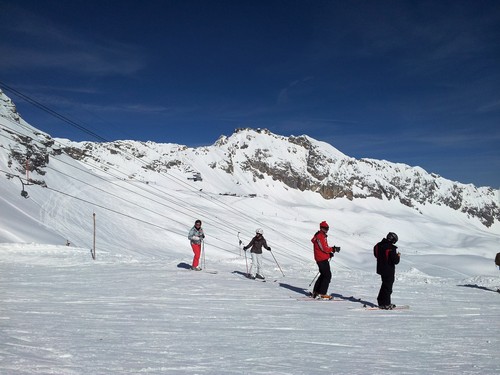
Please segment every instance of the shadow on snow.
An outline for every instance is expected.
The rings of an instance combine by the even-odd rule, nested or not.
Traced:
[[[178,268],[187,269],[191,269],[191,265],[184,262],[182,262],[177,265]]]
[[[341,294],[336,293],[332,293],[331,296],[335,298],[340,299],[351,302],[362,304],[363,306],[370,307],[374,307],[378,306],[378,305],[371,302],[360,299],[353,296],[345,296]],[[279,286],[292,291],[299,294],[304,295],[309,297],[310,293],[307,289],[299,287],[284,283],[279,283]]]
[[[457,285],[457,286],[462,287],[474,288],[483,290],[488,291],[496,292],[500,293],[500,289],[492,289],[487,287],[476,285],[478,284],[465,284],[461,285]]]

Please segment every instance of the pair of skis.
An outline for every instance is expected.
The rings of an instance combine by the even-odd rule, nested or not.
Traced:
[[[295,298],[299,301],[330,302],[344,302],[348,301],[353,302],[359,302],[362,300],[353,297],[345,298],[340,298],[331,296],[331,298],[314,298],[311,296],[305,296],[303,297],[299,297]],[[376,310],[380,311],[401,310],[406,310],[410,309],[410,305],[396,305],[391,308],[382,308],[378,306],[374,305],[369,305],[365,304],[360,308],[356,307],[355,310],[376,311]]]

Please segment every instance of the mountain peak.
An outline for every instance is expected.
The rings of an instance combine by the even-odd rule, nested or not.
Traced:
[[[12,100],[0,89],[0,117],[3,117],[9,120],[12,120],[18,123],[20,122],[20,117],[16,107]]]

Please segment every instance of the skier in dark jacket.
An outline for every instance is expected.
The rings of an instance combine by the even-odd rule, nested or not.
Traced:
[[[330,247],[327,240],[329,227],[326,221],[320,222],[320,230],[316,232],[311,241],[313,243],[314,257],[318,267],[320,275],[314,285],[312,296],[314,298],[331,299],[331,296],[327,294],[331,278],[330,260],[334,255],[334,253],[340,251],[340,247]]]
[[[400,255],[395,244],[398,240],[398,236],[394,232],[389,232],[387,236],[374,246],[374,255],[377,259],[377,274],[381,275],[382,284],[377,299],[379,308],[384,309],[391,309],[395,307],[395,305],[391,304],[391,297],[393,285],[395,278],[395,265],[400,262]]]
[[[497,265],[500,269],[500,252],[496,254],[495,261],[496,267]]]
[[[263,231],[260,227],[256,231],[256,235],[252,239],[249,244],[243,247],[245,251],[249,248],[251,248],[251,253],[252,263],[248,277],[252,279],[259,279],[264,280],[265,278],[262,271],[262,247],[271,252],[271,247],[268,246],[266,240],[263,236]]]

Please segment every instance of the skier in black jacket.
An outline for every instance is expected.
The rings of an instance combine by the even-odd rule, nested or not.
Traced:
[[[391,304],[391,299],[392,289],[395,278],[395,265],[400,262],[400,255],[395,244],[398,240],[398,236],[394,232],[389,232],[387,236],[374,246],[374,255],[377,259],[377,274],[381,275],[382,284],[377,298],[378,304],[381,309],[391,309],[395,307],[395,305]]]
[[[267,245],[267,241],[263,236],[263,231],[260,227],[256,231],[256,235],[252,239],[249,244],[243,247],[244,252],[251,247],[252,266],[251,264],[250,273],[246,276],[252,279],[259,279],[264,280],[265,278],[262,272],[262,246],[269,251],[271,251],[271,247]]]

